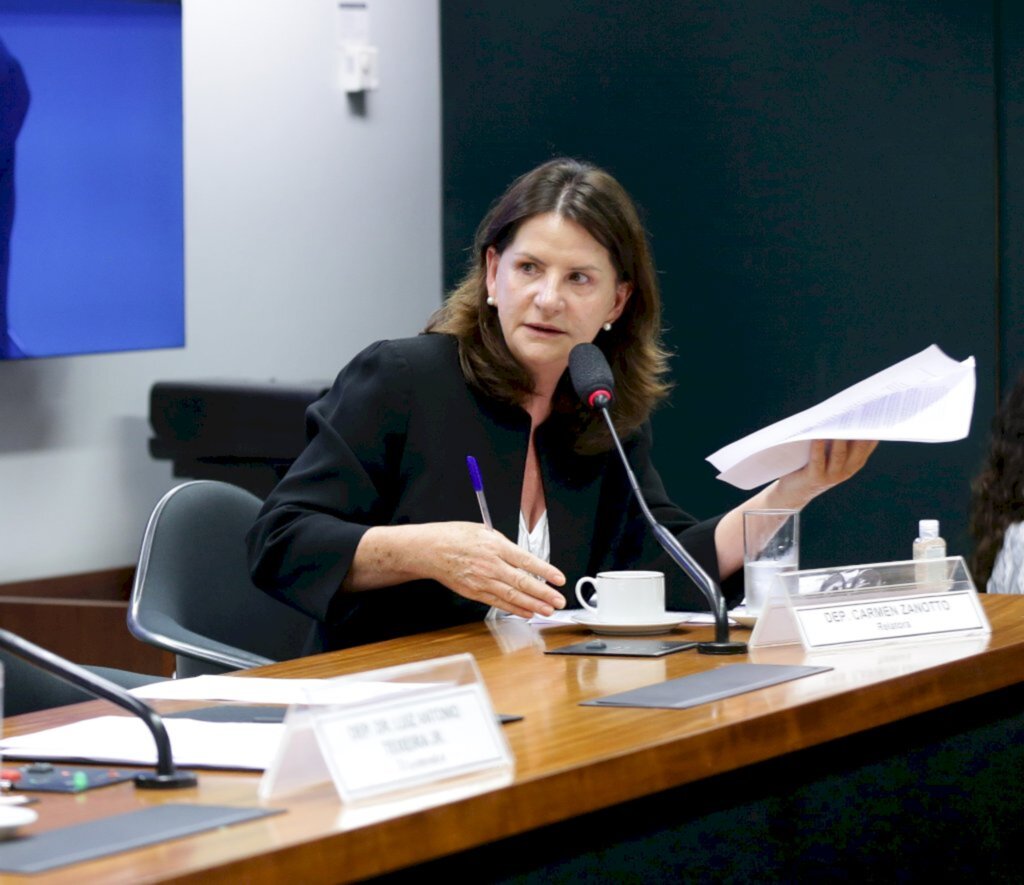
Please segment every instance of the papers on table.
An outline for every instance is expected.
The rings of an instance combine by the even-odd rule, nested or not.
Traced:
[[[338,681],[331,679],[288,679],[205,675],[190,678],[160,682],[132,689],[131,694],[146,700],[189,700],[234,701],[247,703],[284,705],[297,704],[351,704],[406,690],[401,684],[373,682]]]
[[[156,765],[156,750],[153,736],[142,721],[134,717],[103,716],[18,737],[5,738],[0,744],[4,757],[97,762],[107,764]],[[284,724],[215,723],[186,719],[165,719],[164,724],[170,740],[175,764],[182,768],[197,767],[254,770],[263,770],[271,763],[284,731]]]
[[[350,705],[397,693],[424,689],[424,685],[333,679],[284,679],[219,676],[203,676],[162,682],[133,689],[131,693],[142,699],[224,701],[274,705]],[[0,752],[13,757],[122,764],[156,765],[154,738],[142,722],[134,717],[104,716],[0,741]],[[176,766],[262,770],[272,762],[285,727],[282,723],[206,721],[164,717],[164,724],[170,739]]]
[[[570,609],[556,610],[549,616],[536,614],[529,618],[529,623],[536,626],[548,626],[567,625],[578,626],[574,619],[574,615],[580,614],[582,610],[578,609]],[[508,617],[518,617],[513,615]]]
[[[718,478],[742,489],[753,489],[801,467],[807,462],[812,439],[870,439],[921,442],[947,442],[965,438],[969,432],[975,393],[975,361],[973,356],[959,363],[945,355],[936,345],[931,347],[878,373],[811,408],[754,433],[713,453],[706,459],[720,471]]]
[[[535,615],[530,618],[528,623],[537,626],[549,626],[570,625],[576,627],[581,626],[574,617],[587,613],[585,609],[576,608],[572,609],[555,610],[551,616]],[[697,613],[677,612],[678,617],[679,623],[698,624],[714,624],[714,617],[709,613]],[[518,616],[510,615],[500,620],[510,620],[518,618]]]

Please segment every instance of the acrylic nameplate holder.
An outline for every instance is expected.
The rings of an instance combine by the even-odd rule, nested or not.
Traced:
[[[343,802],[349,804],[403,797],[433,791],[489,789],[512,780],[514,758],[505,739],[472,654],[453,656],[330,679],[328,684],[334,695],[348,683],[373,683],[387,688],[378,695],[349,703],[321,704],[311,695],[309,704],[290,707],[285,718],[285,733],[273,763],[265,772],[259,787],[259,797],[270,800],[332,780]]]
[[[961,556],[931,560],[916,560],[798,571],[778,574],[775,591],[769,596],[749,641],[750,647],[802,643],[807,651],[863,646],[868,644],[982,636],[992,632],[972,579]]]

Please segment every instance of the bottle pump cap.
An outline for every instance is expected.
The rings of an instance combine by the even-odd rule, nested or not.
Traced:
[[[923,519],[919,521],[919,535],[922,539],[939,538],[939,521],[934,519]]]

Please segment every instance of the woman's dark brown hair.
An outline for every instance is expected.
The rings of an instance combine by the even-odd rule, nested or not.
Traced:
[[[429,322],[425,331],[453,334],[458,340],[462,371],[469,382],[492,397],[521,404],[533,391],[533,379],[507,349],[495,309],[486,306],[486,255],[491,246],[500,254],[514,239],[521,224],[535,216],[553,212],[580,225],[607,250],[619,281],[631,283],[633,289],[623,312],[610,331],[600,331],[595,341],[607,357],[615,377],[616,395],[612,408],[613,421],[622,435],[638,428],[670,388],[663,379],[667,369],[667,352],[662,348],[660,294],[646,235],[632,200],[613,176],[587,163],[561,157],[546,163],[518,178],[485,216],[476,233],[472,265],[463,280]],[[582,451],[603,450],[611,444],[603,425],[593,420],[581,434],[577,448]],[[568,408],[556,395],[555,409]]]
[[[971,561],[972,574],[978,587],[984,590],[991,575],[996,558],[1002,546],[1006,529],[1015,522],[1024,521],[1024,372],[1022,372],[993,419],[990,447],[984,468],[972,483],[972,502],[971,533],[975,541],[975,547]]]

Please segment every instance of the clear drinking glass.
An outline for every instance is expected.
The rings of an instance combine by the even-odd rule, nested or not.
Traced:
[[[751,510],[743,512],[744,524],[744,574],[747,614],[753,616],[760,615],[769,594],[777,589],[775,578],[780,572],[793,571],[799,569],[799,511],[788,509],[773,509],[769,510]]]

